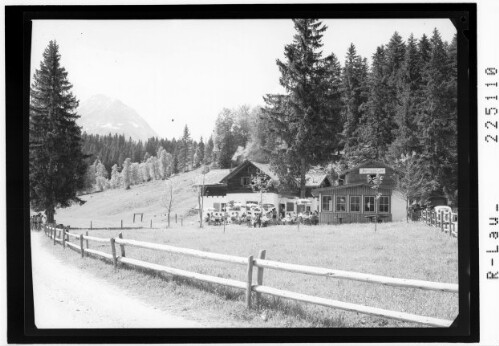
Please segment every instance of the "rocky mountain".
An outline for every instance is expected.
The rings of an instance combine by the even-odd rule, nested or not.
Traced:
[[[78,124],[82,126],[82,130],[90,134],[108,135],[110,133],[125,134],[125,138],[131,137],[135,140],[140,140],[144,141],[151,137],[159,136],[140,115],[136,111],[119,100],[111,98],[105,95],[95,95],[80,103],[78,110],[78,114],[82,117],[78,119]]]

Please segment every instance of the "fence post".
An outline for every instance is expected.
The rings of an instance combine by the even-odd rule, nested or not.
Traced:
[[[86,239],[86,249],[90,248],[89,247],[89,241],[90,240]],[[86,232],[86,236],[88,236],[89,235],[87,230]]]
[[[62,231],[63,232],[62,237],[62,243],[64,250],[66,246],[66,244],[65,246],[66,234],[66,230],[64,227]]]
[[[125,246],[122,244],[120,244],[121,253],[121,257],[125,257]],[[120,232],[118,236],[121,239],[123,239],[123,236],[121,232]]]
[[[123,229],[123,220],[121,220],[121,229]]]
[[[452,212],[450,212],[449,215],[449,237],[452,237],[452,227],[451,229],[452,221]]]
[[[90,230],[92,230],[92,220],[90,223]]]
[[[444,212],[442,209],[440,212],[440,221],[441,231],[444,232],[445,232],[444,225]]]
[[[251,289],[252,283],[253,263],[253,256],[249,256],[248,258],[247,277],[247,281],[246,300],[246,304],[248,309],[251,309]]]
[[[112,253],[113,263],[113,264],[116,269],[117,265],[116,250],[115,243],[115,239],[113,238],[110,239]]]
[[[263,278],[264,268],[260,267],[258,267],[257,272],[257,285],[259,285],[259,286],[263,284]],[[266,254],[266,250],[260,250],[258,258],[263,260],[264,259],[265,259]],[[258,306],[260,305],[261,293],[256,292],[256,305]]]
[[[54,227],[53,236],[53,245],[54,245],[56,244],[57,230],[56,226]]]
[[[81,257],[84,258],[84,252],[83,239],[84,241],[83,237],[83,234],[80,234],[80,243]]]
[[[177,225],[177,214],[175,214],[175,222]]]
[[[136,216],[134,212],[133,217],[133,223],[135,223],[135,216]]]

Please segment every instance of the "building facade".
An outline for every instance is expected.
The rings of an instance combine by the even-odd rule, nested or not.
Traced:
[[[312,191],[313,195],[319,199],[319,222],[323,224],[358,223],[370,222],[377,217],[384,222],[405,220],[407,212],[407,202],[402,194],[396,188],[396,173],[394,169],[380,162],[370,161],[343,172],[339,174],[338,182],[333,186],[317,188]],[[383,178],[378,191],[373,188],[373,179],[379,173]],[[382,196],[376,199],[377,192]]]
[[[278,181],[277,175],[271,171],[269,164],[262,164],[248,160],[246,160],[232,170],[212,170],[205,176],[203,206],[204,211],[211,209],[218,211],[225,210],[229,203],[239,203],[243,205],[248,203],[263,204],[272,204],[281,213],[286,213],[291,212],[298,213],[306,210],[315,211],[319,211],[319,199],[312,196],[312,190],[316,188],[331,186],[331,181],[327,174],[323,173],[309,172],[306,176],[306,197],[309,201],[309,204],[305,205],[299,203],[299,191],[285,191],[272,187],[266,193],[261,193],[252,189],[251,185],[252,177],[262,173],[274,181]]]

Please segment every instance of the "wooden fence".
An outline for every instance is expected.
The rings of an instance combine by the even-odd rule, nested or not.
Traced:
[[[430,226],[438,228],[443,232],[449,234],[449,236],[458,237],[458,213],[439,211],[441,212],[422,210],[421,215],[421,220]]]
[[[68,227],[57,227],[45,224],[44,229],[46,235],[53,239],[54,244],[59,243],[80,252],[82,257],[89,254],[112,261],[115,268],[121,263],[158,272],[230,287],[246,291],[246,304],[248,308],[252,307],[252,292],[258,306],[262,294],[344,310],[409,322],[413,322],[436,327],[449,327],[453,321],[406,313],[349,303],[278,289],[263,285],[263,279],[264,269],[276,270],[340,279],[352,280],[398,287],[403,288],[412,288],[445,292],[458,293],[458,285],[454,284],[395,278],[383,276],[286,263],[265,259],[266,251],[262,249],[256,259],[252,256],[242,257],[208,252],[128,239],[124,239],[121,232],[117,238],[100,238],[82,234],[71,233]],[[147,249],[240,265],[246,267],[246,281],[240,281],[207,275],[134,259],[125,256],[125,250],[127,246]],[[110,244],[110,254],[88,248],[88,241]],[[253,279],[253,269],[257,269],[256,285]],[[119,254],[115,247],[120,246]]]

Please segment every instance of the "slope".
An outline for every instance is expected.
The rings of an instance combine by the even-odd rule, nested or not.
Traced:
[[[56,222],[73,227],[89,227],[92,221],[92,227],[120,227],[122,219],[124,228],[137,226],[150,227],[151,221],[154,228],[167,226],[167,210],[165,196],[167,192],[170,180],[155,180],[143,184],[131,186],[131,190],[113,189],[81,196],[86,203],[82,205],[73,205],[69,208],[57,209],[55,217]],[[171,178],[174,189],[171,223],[175,224],[175,214],[185,217],[185,223],[197,224],[196,208],[198,208],[197,193],[193,185],[201,173],[200,168],[190,172],[179,174]],[[133,224],[133,213],[144,213],[142,223],[139,216]]]

